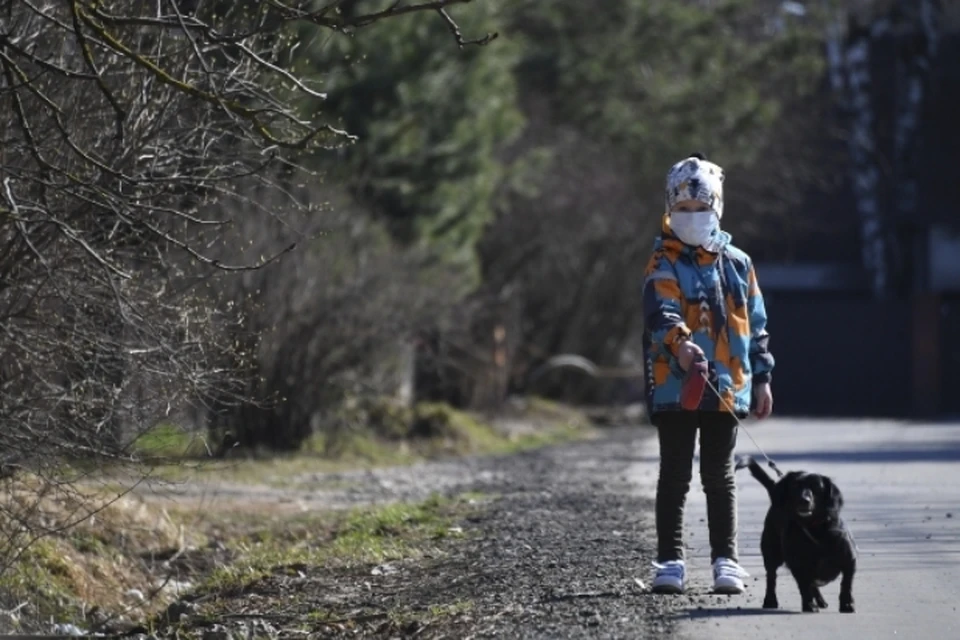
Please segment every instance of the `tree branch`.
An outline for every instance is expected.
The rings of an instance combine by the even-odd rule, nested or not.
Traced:
[[[439,8],[438,12],[447,24],[458,45],[462,49],[468,45],[472,45],[485,46],[498,37],[499,34],[496,32],[488,33],[484,36],[480,38],[471,40],[464,40],[458,25],[444,8]]]

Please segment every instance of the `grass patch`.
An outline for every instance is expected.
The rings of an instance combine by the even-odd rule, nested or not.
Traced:
[[[413,635],[426,628],[449,619],[473,613],[476,605],[473,601],[460,599],[449,603],[430,605],[423,610],[403,609],[396,609],[388,612],[388,620],[393,630],[399,635]]]
[[[205,457],[212,455],[213,447],[201,433],[191,433],[176,425],[166,423],[157,425],[141,434],[132,442],[131,449],[136,453],[147,459]]]
[[[397,559],[414,554],[417,550],[414,545],[423,542],[462,536],[462,532],[453,526],[454,517],[462,514],[462,507],[468,503],[462,500],[450,500],[434,497],[418,504],[397,504],[373,510],[358,510],[347,516],[336,529],[328,551],[334,559],[365,563]]]
[[[143,557],[150,553],[165,553],[202,540],[187,532],[164,510],[152,507],[135,498],[74,487],[58,487],[41,493],[44,481],[38,477],[27,476],[7,483],[0,498],[3,528],[7,536],[25,524],[33,531],[47,531],[47,535],[36,540],[28,533],[16,534],[19,547],[4,549],[9,565],[0,574],[0,605],[7,611],[16,610],[23,620],[84,623],[84,619],[94,613],[102,618],[134,612],[148,612],[164,606],[173,595],[160,588],[163,577]]]
[[[17,561],[6,571],[0,574],[0,591],[6,600],[11,601],[18,606],[25,603],[26,616],[63,621],[76,618],[79,614],[81,607],[73,588],[79,580],[79,567],[63,553],[60,545],[50,540],[40,540],[24,550]]]
[[[267,522],[250,514],[238,514],[230,526],[236,534],[223,541],[233,556],[232,562],[209,573],[189,599],[197,604],[191,621],[172,621],[183,638],[202,637],[203,626],[197,620],[229,623],[232,613],[243,610],[245,618],[262,616],[295,633],[347,633],[360,636],[369,631],[379,637],[408,636],[427,627],[471,615],[475,603],[465,599],[417,604],[416,599],[400,602],[358,602],[372,581],[401,579],[422,567],[417,560],[442,556],[451,540],[469,538],[458,523],[482,509],[494,497],[474,492],[450,498],[435,495],[421,502],[359,508],[346,512],[330,512],[291,518],[276,517]],[[154,620],[162,628],[168,624],[161,616]]]
[[[244,589],[268,576],[290,570],[298,571],[308,567],[341,568],[373,564],[377,565],[405,559],[418,558],[428,553],[437,553],[439,542],[466,535],[455,523],[480,508],[480,503],[488,498],[475,494],[466,494],[455,498],[435,496],[419,503],[401,503],[378,507],[357,508],[347,512],[336,512],[297,517],[276,518],[247,530],[243,522],[235,522],[233,526],[243,532],[224,543],[235,555],[235,560],[228,566],[220,567],[206,578],[199,587],[198,593],[232,593]],[[247,519],[247,525],[253,524],[253,519]]]
[[[532,399],[489,419],[442,404],[422,403],[411,409],[376,403],[355,407],[355,414],[338,429],[312,436],[296,454],[237,452],[224,459],[204,458],[169,459],[169,452],[204,446],[202,440],[168,426],[146,434],[138,441],[143,449],[155,456],[152,476],[160,481],[180,482],[201,481],[207,478],[220,482],[255,483],[278,487],[290,487],[299,484],[303,476],[400,465],[453,456],[508,454],[590,437],[594,432],[586,416],[573,409],[539,399]]]
[[[441,403],[420,403],[412,408],[399,407],[374,399],[351,408],[352,415],[343,421],[352,428],[341,428],[326,434],[319,434],[308,442],[306,449],[335,459],[352,458],[384,459],[399,455],[401,459],[422,459],[454,455],[510,453],[520,449],[565,441],[584,435],[589,429],[588,419],[574,410],[537,399],[488,418],[471,412],[458,410]]]
[[[437,619],[464,614],[474,610],[475,604],[469,600],[458,600],[452,603],[440,605],[433,605],[428,608],[429,617],[428,621],[432,621],[433,619]]]

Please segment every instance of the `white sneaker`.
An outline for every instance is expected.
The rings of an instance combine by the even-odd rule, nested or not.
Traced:
[[[679,594],[683,593],[685,586],[685,565],[684,561],[673,560],[662,563],[653,562],[657,571],[652,583],[652,591],[655,593],[668,594]]]
[[[726,558],[720,557],[713,563],[714,585],[714,593],[721,594],[740,594],[744,592],[745,588],[743,579],[749,577],[748,572],[742,568],[739,564],[732,560]]]

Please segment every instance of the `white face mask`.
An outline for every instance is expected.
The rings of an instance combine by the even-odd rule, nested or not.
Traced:
[[[712,210],[696,212],[675,212],[670,214],[670,228],[683,243],[693,246],[701,246],[707,244],[712,237],[719,228],[719,219],[716,213]]]

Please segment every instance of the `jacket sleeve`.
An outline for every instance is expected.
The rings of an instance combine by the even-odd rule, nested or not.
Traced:
[[[748,289],[747,302],[751,335],[749,347],[749,356],[753,381],[758,383],[771,382],[775,360],[769,349],[769,334],[767,330],[767,316],[763,297],[757,279],[753,264],[749,265],[748,280]]]
[[[643,287],[643,313],[645,328],[649,331],[653,352],[673,358],[677,357],[678,340],[690,336],[691,332],[683,320],[682,302],[682,294],[675,271],[665,255],[658,251],[651,258],[646,269]]]

